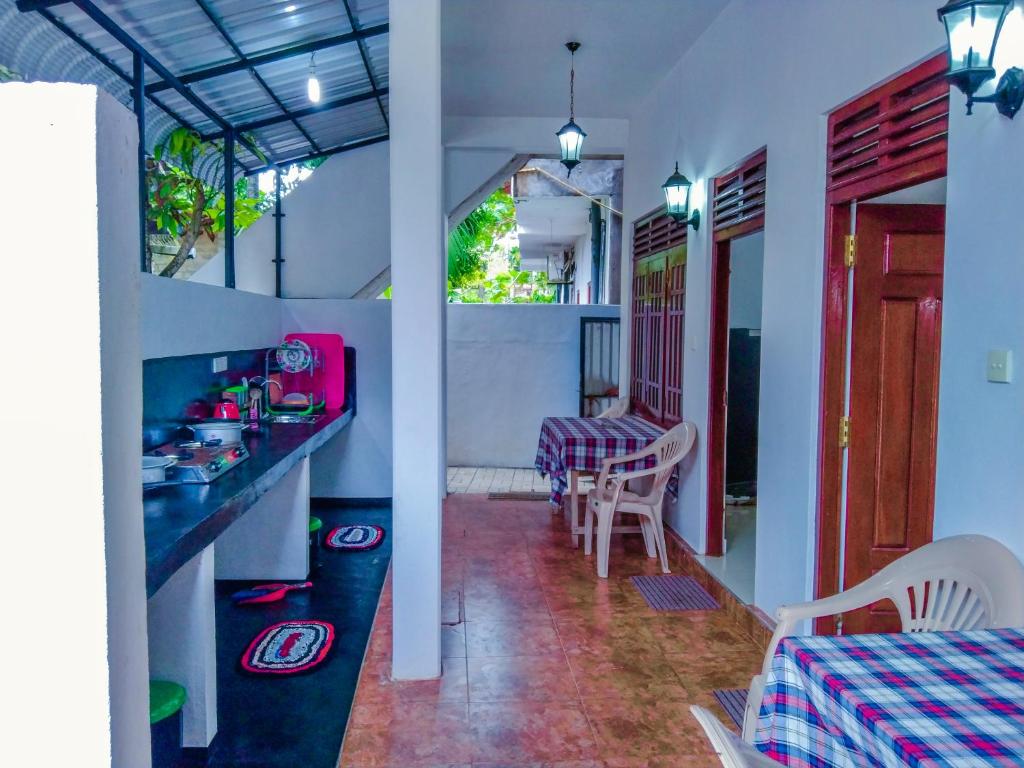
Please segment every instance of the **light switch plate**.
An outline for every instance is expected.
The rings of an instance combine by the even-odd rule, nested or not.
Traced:
[[[1008,350],[990,350],[988,354],[987,371],[987,381],[997,383],[1010,383],[1012,380],[1012,351]]]
[[[227,357],[225,356],[214,357],[212,364],[212,373],[219,373],[225,371],[227,368]]]

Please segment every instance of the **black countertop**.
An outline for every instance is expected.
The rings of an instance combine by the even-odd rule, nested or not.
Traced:
[[[329,411],[313,424],[267,424],[257,433],[246,433],[244,439],[251,457],[211,483],[173,486],[144,491],[143,504],[147,570],[147,596],[151,597],[177,570],[208,546],[291,469],[347,426],[353,419],[352,409],[344,411]]]

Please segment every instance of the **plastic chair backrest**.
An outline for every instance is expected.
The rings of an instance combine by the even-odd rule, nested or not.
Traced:
[[[693,705],[690,710],[704,730],[724,768],[777,768],[780,764],[763,754],[728,730],[711,711],[699,706]]]
[[[881,593],[895,603],[901,618],[903,630],[907,632],[948,631],[1024,626],[1024,568],[1014,554],[998,541],[981,535],[960,535],[937,540],[907,554],[889,565],[872,578],[878,581]]]
[[[612,402],[610,406],[596,416],[596,418],[621,418],[627,415],[629,407],[629,398],[618,398]]]
[[[669,430],[647,448],[653,452],[657,459],[656,465],[650,469],[651,479],[649,489],[644,493],[643,503],[655,505],[662,501],[666,487],[675,467],[692,450],[696,437],[696,427],[692,422],[684,421]]]

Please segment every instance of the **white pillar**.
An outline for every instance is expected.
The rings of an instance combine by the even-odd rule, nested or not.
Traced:
[[[130,111],[93,86],[68,84],[0,83],[0,137],[7,183],[0,185],[0,218],[4,223],[4,298],[0,302],[0,322],[9,346],[25,363],[0,375],[0,400],[11,405],[30,392],[34,404],[0,409],[0,481],[4,526],[0,544],[0,577],[7,586],[0,652],[4,659],[4,764],[107,766],[149,768],[149,745],[145,568],[140,462],[142,397],[139,322],[139,244],[135,118]]]
[[[444,461],[442,419],[445,286],[446,274],[443,245],[440,28],[440,0],[391,0],[389,24],[390,183],[392,300],[394,537],[393,593],[394,597],[393,676],[398,679],[425,679],[440,676],[441,567],[440,546]]]

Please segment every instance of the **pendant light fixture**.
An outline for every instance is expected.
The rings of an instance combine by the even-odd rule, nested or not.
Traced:
[[[571,55],[570,82],[570,120],[557,132],[561,153],[561,162],[567,169],[567,178],[571,173],[572,169],[580,162],[583,142],[587,134],[574,122],[574,54],[580,47],[580,43],[572,41],[565,44]]]
[[[315,59],[315,53],[311,54],[309,73],[307,85],[307,94],[310,101],[315,104],[320,102],[321,96],[321,90],[319,81],[316,74]]]

